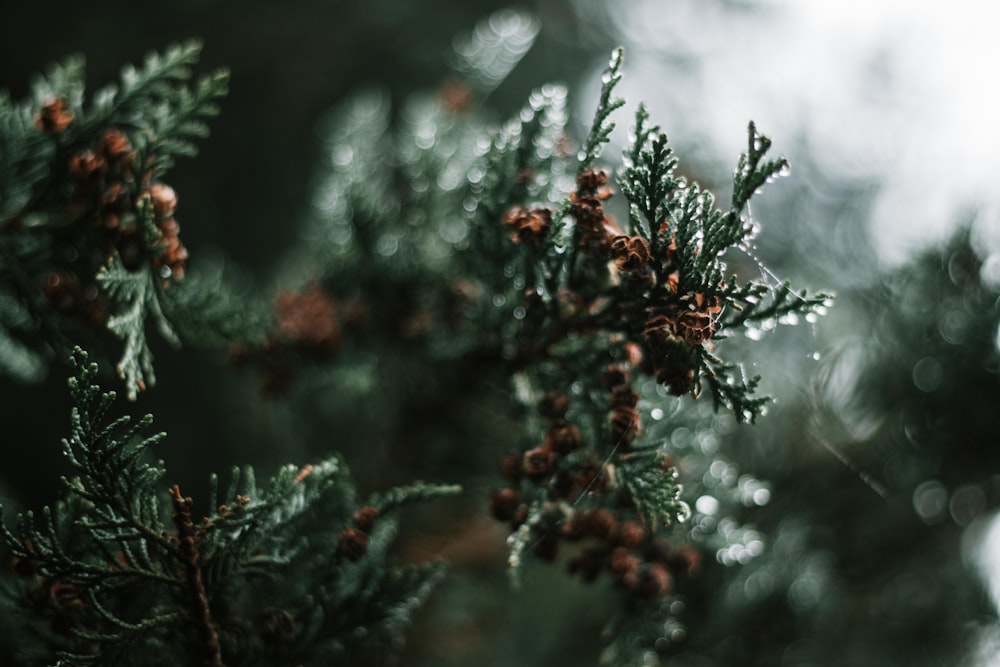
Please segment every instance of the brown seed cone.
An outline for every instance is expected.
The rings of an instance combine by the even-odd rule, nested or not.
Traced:
[[[125,133],[120,130],[112,128],[106,131],[102,138],[100,149],[101,154],[105,157],[108,163],[116,165],[123,169],[130,169],[134,160],[135,153]]]
[[[642,545],[646,540],[649,534],[645,527],[641,523],[631,520],[623,521],[616,537],[617,544],[630,549],[635,549]]]
[[[151,186],[149,190],[154,212],[157,220],[161,220],[169,218],[174,215],[178,200],[177,196],[172,187],[160,182],[155,182]]]
[[[44,103],[35,119],[35,126],[39,129],[50,134],[59,134],[66,130],[74,118],[74,114],[69,109],[69,101],[62,97],[56,97],[48,100]]]
[[[536,208],[528,210],[520,206],[514,206],[503,216],[503,224],[511,232],[511,240],[515,243],[535,243],[544,239],[552,223],[552,212],[545,208]]]
[[[611,239],[609,246],[609,255],[615,262],[618,269],[623,272],[642,272],[649,268],[652,257],[649,246],[644,238],[637,236],[620,235]]]
[[[374,527],[379,516],[379,510],[371,506],[366,506],[361,508],[354,513],[353,520],[357,528],[367,534],[371,534]]]
[[[524,454],[522,464],[526,476],[536,482],[539,482],[550,476],[555,471],[557,460],[557,456],[555,452],[543,446],[529,450]]]
[[[578,427],[570,422],[560,421],[553,424],[547,432],[546,437],[545,446],[555,452],[564,455],[576,450],[582,446],[582,436]]]
[[[363,532],[353,527],[347,527],[341,533],[338,541],[337,554],[353,562],[356,562],[363,558],[367,551],[369,541],[369,537]]]
[[[497,491],[491,496],[490,503],[490,515],[497,520],[506,522],[514,519],[518,509],[521,505],[521,494],[515,489],[507,487]]]
[[[608,183],[608,176],[607,172],[590,169],[581,172],[577,178],[577,192],[582,194],[584,193],[595,194]]]

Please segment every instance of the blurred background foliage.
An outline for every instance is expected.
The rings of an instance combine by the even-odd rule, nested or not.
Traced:
[[[984,240],[999,226],[982,201],[966,201],[967,213],[934,206],[939,232],[916,253],[884,255],[882,225],[899,230],[880,197],[895,176],[872,167],[829,169],[830,128],[798,116],[793,92],[782,114],[761,109],[724,90],[710,89],[715,103],[742,117],[717,138],[694,105],[706,101],[714,53],[738,54],[755,29],[791,30],[788,7],[773,2],[661,3],[539,0],[521,5],[541,21],[537,44],[487,102],[498,120],[520,107],[530,90],[548,81],[568,82],[579,125],[589,123],[598,72],[612,46],[624,41],[629,103],[648,99],[696,179],[713,187],[726,181],[737,151],[745,121],[753,117],[791,160],[794,174],[754,203],[754,215],[765,224],[754,246],[729,261],[740,273],[838,292],[830,316],[731,345],[754,344],[754,367],[777,402],[755,427],[743,427],[690,403],[654,426],[672,445],[695,512],[692,527],[704,535],[702,571],[679,591],[674,648],[664,649],[670,665],[993,665],[1000,642],[993,602],[1000,554],[987,552],[1000,492],[997,407],[1000,403],[998,257]],[[485,508],[499,455],[521,444],[505,440],[514,431],[503,386],[465,391],[461,377],[435,377],[401,350],[345,360],[334,374],[305,371],[284,400],[265,397],[254,374],[214,354],[156,346],[159,385],[139,399],[169,436],[161,453],[182,488],[203,489],[207,472],[247,461],[265,470],[342,450],[364,493],[418,477],[466,484],[464,497],[405,520],[400,555],[417,560],[442,554],[454,564],[451,576],[421,615],[401,665],[594,665],[611,593],[608,583],[585,586],[543,565],[529,568],[524,589],[512,592],[504,575],[503,529],[490,521]],[[181,162],[170,175],[192,264],[223,265],[253,289],[272,289],[307,214],[322,146],[320,129],[328,112],[354,92],[379,86],[396,107],[411,92],[442,89],[452,40],[505,2],[304,0],[294,4],[175,1],[142,9],[116,0],[93,5],[58,1],[9,4],[0,10],[0,84],[22,98],[32,74],[73,51],[85,54],[90,88],[115,79],[121,64],[138,61],[144,52],[195,35],[205,41],[203,67],[232,69],[231,91],[198,158]],[[67,433],[66,368],[57,368],[38,386],[2,379],[0,493],[24,506],[37,506],[57,493],[58,439]],[[779,88],[788,71],[779,67],[746,73],[735,88]],[[857,76],[892,79],[894,68],[867,68]],[[844,118],[838,130],[849,145],[852,118]],[[658,19],[635,29],[655,4]],[[892,62],[893,44],[881,43],[885,61]]]

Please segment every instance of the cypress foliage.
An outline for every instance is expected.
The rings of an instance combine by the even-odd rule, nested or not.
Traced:
[[[784,158],[769,159],[770,142],[750,123],[728,206],[721,209],[710,191],[682,176],[667,137],[640,105],[620,169],[601,166],[620,100],[623,52],[612,53],[590,130],[573,149],[565,87],[543,85],[514,117],[496,126],[483,101],[527,50],[539,26],[519,13],[502,12],[456,43],[456,78],[440,94],[409,99],[395,118],[382,92],[365,91],[329,118],[325,154],[301,245],[288,257],[273,303],[215,275],[190,273],[175,214],[179,197],[162,180],[178,158],[192,155],[227,86],[224,71],[190,82],[199,44],[180,45],[123,70],[120,84],[84,98],[81,59],[69,59],[36,82],[31,99],[15,103],[0,95],[0,274],[11,277],[0,324],[4,371],[26,380],[43,377],[47,361],[71,355],[73,413],[64,451],[74,469],[64,500],[37,515],[23,511],[4,535],[18,574],[5,584],[6,606],[21,610],[18,656],[25,664],[333,664],[370,651],[398,650],[412,612],[443,573],[440,564],[398,565],[389,554],[395,508],[459,491],[457,486],[413,483],[361,501],[340,457],[281,468],[267,484],[258,485],[251,467],[235,468],[223,492],[216,476],[202,512],[150,457],[162,435],[145,435],[152,418],[112,417],[114,395],[95,384],[96,367],[75,344],[93,344],[106,330],[121,341],[115,363],[130,400],[156,381],[147,328],[173,344],[222,350],[260,376],[265,392],[286,396],[311,371],[373,375],[370,366],[351,364],[366,352],[417,400],[435,384],[475,397],[502,386],[511,428],[489,512],[510,528],[507,561],[516,582],[527,561],[563,558],[575,577],[613,580],[620,603],[608,615],[607,664],[644,664],[682,633],[675,587],[697,572],[701,553],[714,538],[693,528],[684,484],[699,484],[705,470],[678,468],[659,420],[705,420],[705,387],[713,410],[753,424],[768,403],[724,339],[823,311],[830,297],[729,275],[725,259],[757,233],[746,206],[761,186],[788,171]],[[349,401],[359,385],[378,399],[378,382],[368,381],[329,398]]]

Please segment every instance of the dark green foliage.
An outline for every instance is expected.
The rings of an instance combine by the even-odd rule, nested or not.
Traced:
[[[757,231],[747,215],[750,196],[786,168],[784,159],[766,160],[769,142],[750,124],[747,151],[737,162],[731,207],[720,210],[712,193],[679,175],[672,146],[641,105],[621,170],[605,172],[597,163],[611,138],[624,53],[616,49],[605,73],[591,129],[575,151],[563,86],[543,85],[509,121],[496,125],[482,104],[538,34],[537,22],[517,12],[502,12],[456,43],[454,88],[394,104],[383,90],[365,90],[325,119],[322,160],[300,245],[283,260],[272,305],[208,272],[188,274],[174,213],[178,197],[159,179],[179,156],[190,155],[226,86],[224,72],[188,84],[198,49],[194,43],[152,56],[85,107],[76,60],[53,72],[20,114],[49,121],[17,125],[56,146],[45,159],[52,180],[40,181],[35,169],[16,167],[29,196],[0,233],[12,241],[1,272],[33,271],[17,297],[60,349],[89,329],[107,329],[124,342],[118,368],[130,398],[155,379],[147,325],[169,343],[220,349],[261,376],[265,390],[293,410],[348,413],[331,443],[372,467],[444,460],[472,479],[486,474],[467,465],[502,457],[505,480],[490,508],[510,529],[507,560],[516,579],[529,559],[564,560],[575,577],[612,580],[614,600],[605,613],[608,664],[643,665],[683,635],[677,592],[698,569],[699,555],[741,535],[759,544],[747,525],[715,533],[685,501],[709,485],[713,462],[679,450],[670,431],[720,416],[753,423],[767,402],[739,362],[726,359],[728,334],[748,334],[820,312],[827,298],[727,275],[727,253],[739,253]],[[337,455],[310,466],[287,466],[259,486],[250,467],[235,469],[223,492],[216,477],[200,523],[179,487],[161,488],[164,467],[148,463],[148,421],[107,420],[112,398],[93,385],[94,370],[78,352],[73,431],[66,448],[75,469],[68,498],[37,525],[28,512],[5,537],[29,575],[12,588],[21,604],[42,600],[24,622],[39,640],[26,651],[43,657],[62,650],[68,661],[133,664],[152,651],[166,664],[195,660],[211,664],[328,664],[399,646],[402,628],[443,572],[439,564],[396,567],[387,554],[394,527],[387,511],[456,491],[458,487],[415,483],[358,502],[353,483]],[[27,318],[0,314],[12,340],[25,338]],[[68,285],[92,289],[93,303],[73,292],[58,309],[51,301]],[[95,155],[105,162],[93,180],[80,170]],[[612,215],[618,188],[628,219],[621,226]],[[718,489],[736,495],[728,466]],[[715,402],[697,400],[706,384]],[[331,430],[316,418],[325,444]]]
[[[265,486],[257,486],[252,469],[236,469],[225,493],[211,493],[212,511],[198,523],[192,523],[190,504],[175,486],[168,499],[163,483],[163,463],[149,463],[147,449],[161,442],[165,434],[143,435],[153,418],[109,417],[115,396],[92,383],[98,370],[79,349],[73,356],[78,375],[69,382],[74,404],[70,436],[62,444],[75,474],[66,480],[68,498],[37,517],[31,511],[19,515],[14,530],[4,529],[4,537],[23,579],[16,587],[25,612],[24,629],[37,645],[22,648],[23,655],[45,656],[58,649],[61,664],[223,664],[321,664],[366,647],[398,647],[412,611],[442,574],[441,564],[397,568],[387,564],[387,548],[393,533],[392,521],[383,515],[399,505],[456,493],[459,487],[418,484],[385,493],[376,501],[381,514],[375,526],[364,526],[361,552],[348,551],[342,544],[358,502],[345,467],[335,458],[302,468],[285,466]]]
[[[625,105],[626,101],[622,98],[613,97],[613,93],[616,86],[622,78],[621,68],[623,63],[624,50],[618,47],[613,53],[607,69],[603,74],[601,92],[592,125],[579,156],[579,174],[591,167],[596,159],[600,157],[603,145],[609,141],[616,124],[609,119],[613,112]]]
[[[150,318],[167,341],[178,342],[160,304],[169,283],[182,278],[186,253],[177,235],[179,229],[172,216],[176,200],[171,190],[159,181],[178,157],[196,154],[194,141],[208,134],[206,120],[219,112],[217,101],[226,91],[228,75],[224,70],[202,77],[190,87],[191,67],[197,60],[202,46],[193,41],[148,55],[142,68],[124,67],[119,85],[107,86],[85,100],[83,58],[71,57],[33,82],[31,98],[15,105],[5,91],[0,99],[0,207],[0,231],[6,251],[0,257],[0,270],[16,276],[11,309],[22,313],[0,319],[12,352],[23,359],[6,364],[24,378],[54,350],[66,350],[60,331],[81,325],[90,329],[104,325],[125,343],[118,367],[130,396],[155,381],[145,325]]]

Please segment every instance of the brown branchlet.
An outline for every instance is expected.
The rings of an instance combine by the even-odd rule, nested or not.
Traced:
[[[193,502],[191,498],[182,496],[178,485],[174,485],[170,490],[174,508],[173,520],[177,530],[177,541],[181,560],[184,566],[185,582],[192,606],[192,614],[197,623],[208,658],[205,662],[215,667],[221,667],[222,663],[221,649],[218,632],[212,617],[208,596],[203,581],[200,559],[200,546],[201,534],[194,529],[191,511]]]
[[[56,135],[65,131],[74,119],[74,114],[69,108],[68,99],[61,97],[48,99],[42,106],[35,118],[35,127],[49,134]]]

